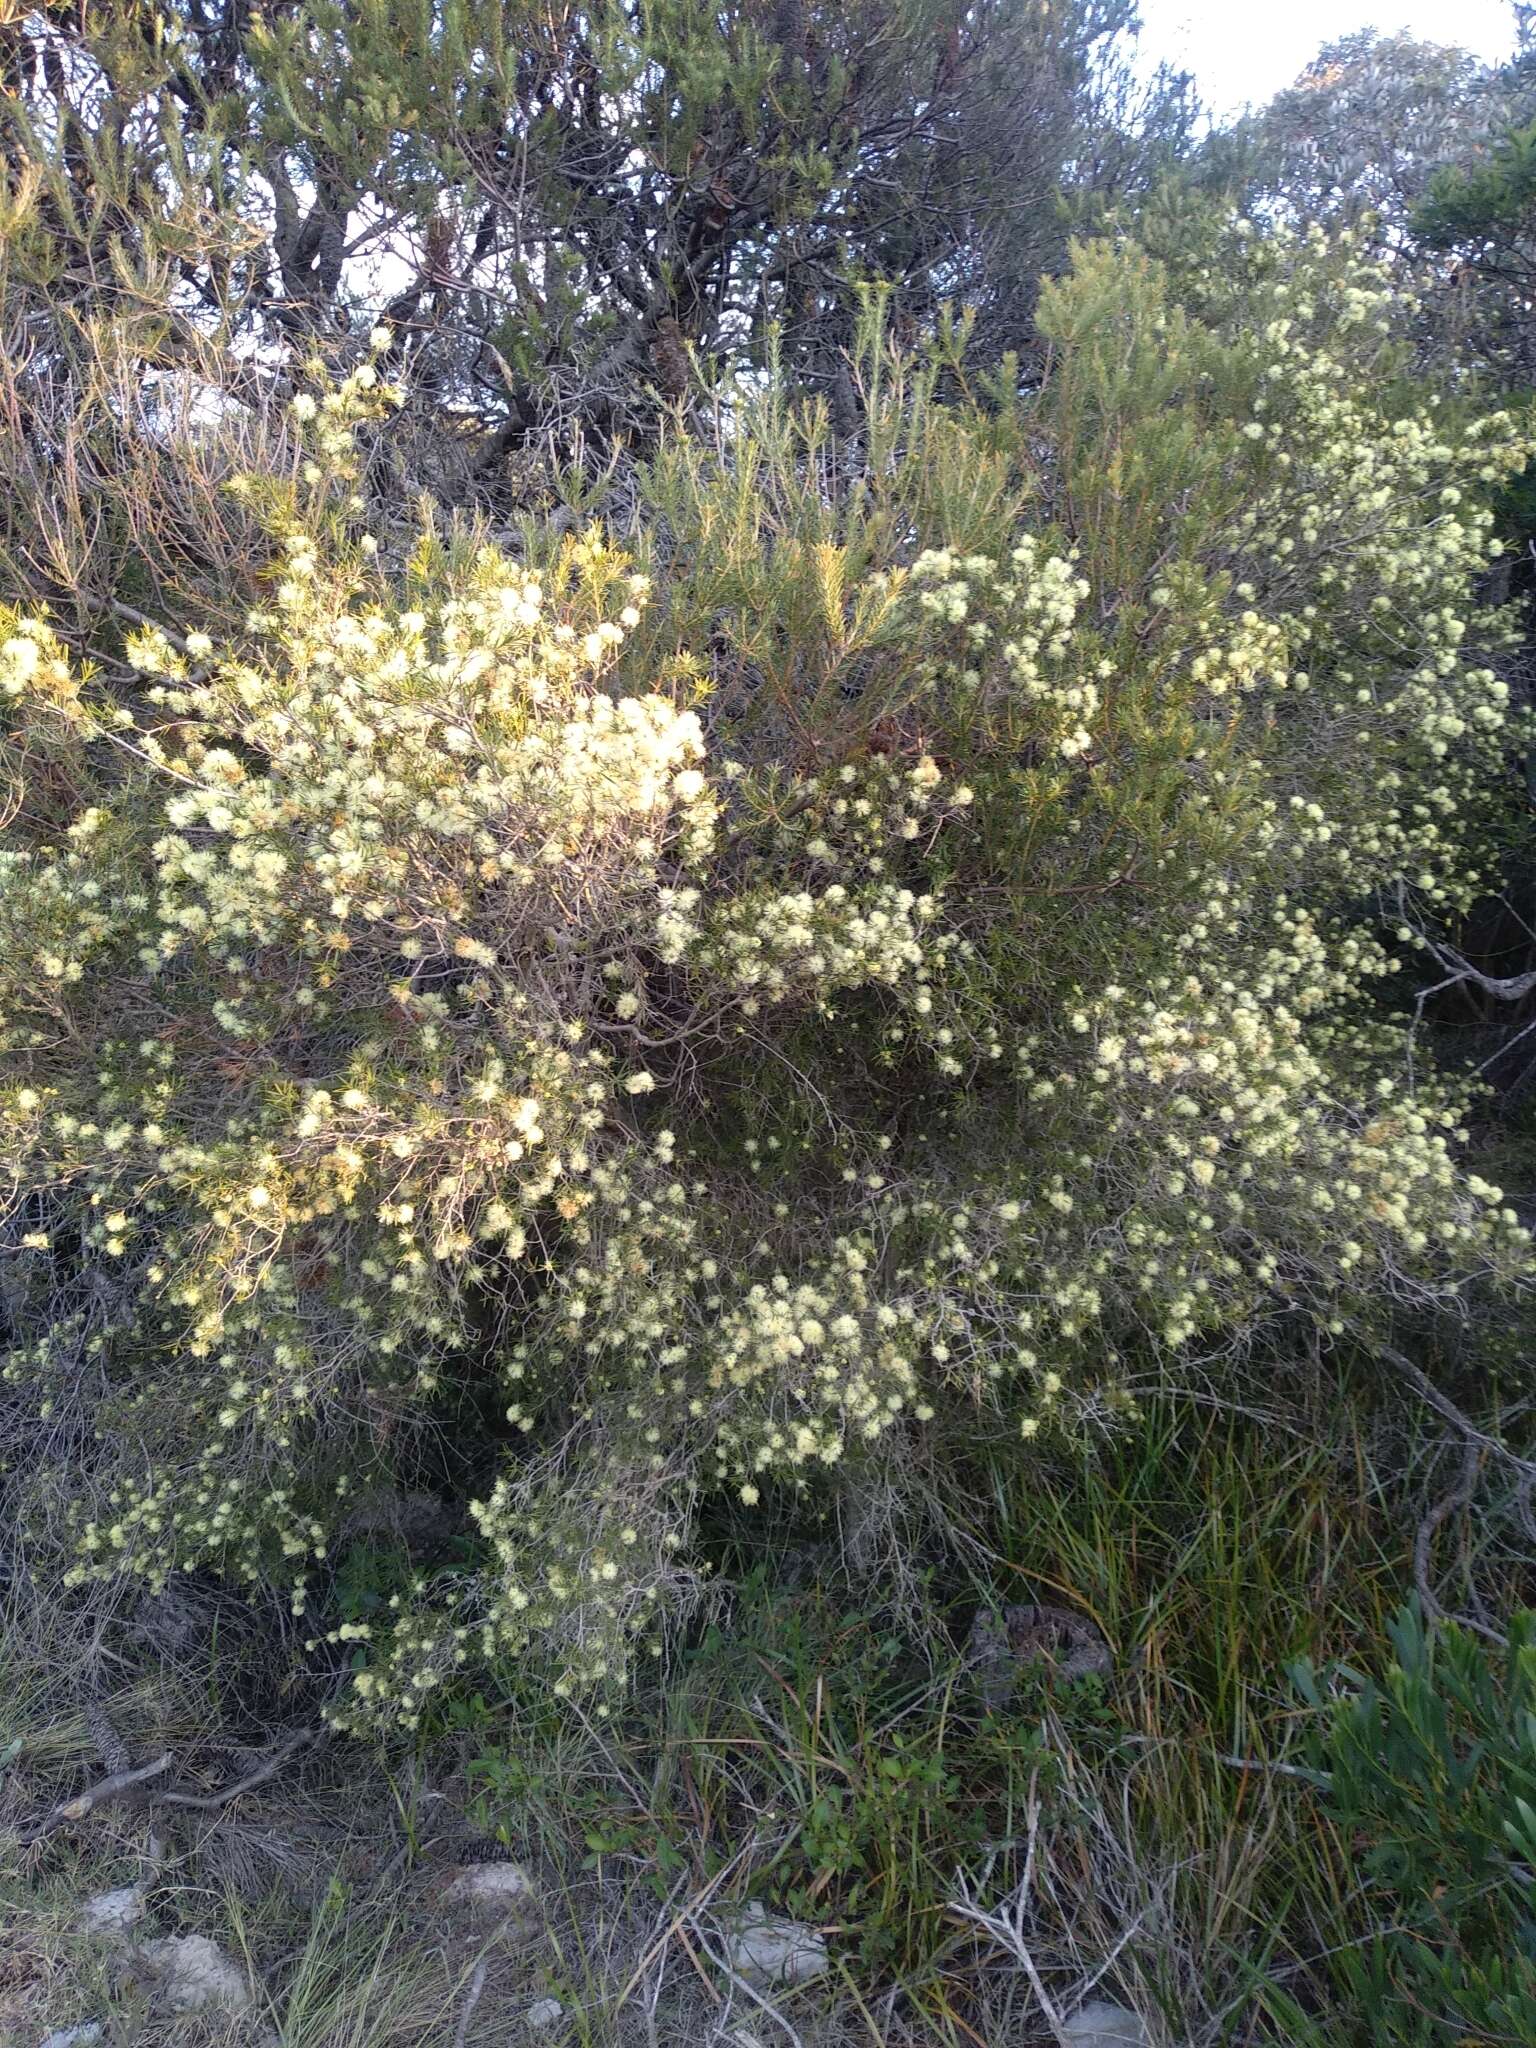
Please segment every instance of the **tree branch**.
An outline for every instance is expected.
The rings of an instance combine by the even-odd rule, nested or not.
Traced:
[[[23,1846],[29,1846],[46,1838],[65,1826],[84,1819],[101,1809],[123,1799],[170,1768],[173,1760],[171,1753],[167,1752],[151,1762],[126,1770],[116,1771],[55,1808],[39,1826],[21,1835]]]

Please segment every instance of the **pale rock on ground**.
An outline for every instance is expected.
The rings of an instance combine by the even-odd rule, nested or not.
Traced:
[[[768,1914],[760,1902],[751,1900],[727,1936],[726,1957],[729,1967],[748,1982],[760,1985],[792,1986],[812,1980],[824,1973],[829,1965],[824,1937],[814,1928]]]
[[[130,1886],[97,1894],[82,1901],[75,1923],[82,1932],[122,1944],[127,1970],[152,1989],[156,2001],[166,2012],[181,2013],[210,2009],[244,2012],[255,2002],[246,1973],[209,1938],[198,1934],[139,1939],[134,1932],[146,1913],[143,1886]],[[51,2034],[42,2048],[87,2048],[103,2039],[102,2023],[92,2021]]]
[[[1144,2021],[1131,2010],[1104,2000],[1090,2000],[1064,2021],[1061,2032],[1064,2048],[1153,2048],[1152,2037]]]
[[[467,1910],[474,1919],[489,1922],[530,1914],[536,1900],[533,1882],[525,1869],[517,1863],[497,1861],[464,1865],[442,1892],[443,1903],[449,1907]]]
[[[83,1900],[76,1922],[82,1932],[108,1937],[126,1936],[143,1917],[145,1909],[144,1895],[140,1887],[136,1885],[103,1892]]]
[[[40,2048],[98,2048],[104,2039],[104,2027],[101,2021],[88,2021],[53,2031],[40,2044]]]
[[[523,2015],[524,2024],[531,2030],[544,2031],[558,2024],[565,2016],[565,2008],[559,1999],[551,1996],[540,1999],[528,2008]]]
[[[252,1988],[243,1970],[209,1938],[194,1934],[156,1938],[139,1944],[134,1951],[134,1964],[153,1986],[161,2006],[172,2012],[190,2012],[214,2008],[236,2012],[248,2010],[253,2002]]]

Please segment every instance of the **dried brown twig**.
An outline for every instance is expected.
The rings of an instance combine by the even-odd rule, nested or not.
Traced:
[[[46,1838],[66,1825],[85,1819],[106,1806],[122,1800],[169,1769],[174,1759],[168,1751],[155,1760],[137,1767],[113,1772],[70,1799],[57,1805],[42,1823],[21,1835],[23,1846],[29,1846]]]
[[[307,1728],[297,1731],[282,1743],[244,1777],[208,1795],[174,1790],[155,1795],[162,1803],[194,1810],[209,1810],[221,1806],[266,1782],[276,1775],[294,1753],[317,1739],[319,1731]]]
[[[35,1827],[20,1834],[21,1845],[32,1846],[66,1826],[84,1820],[105,1807],[136,1795],[170,1770],[175,1759],[169,1751],[137,1767],[118,1769],[57,1806]],[[274,1778],[296,1752],[318,1739],[320,1731],[306,1727],[290,1735],[244,1776],[207,1794],[175,1785],[141,1794],[147,1803],[198,1811],[215,1810]]]
[[[1476,1446],[1523,1478],[1536,1478],[1536,1461],[1522,1457],[1497,1438],[1480,1429],[1413,1361],[1391,1346],[1378,1342],[1374,1347],[1378,1355],[1408,1382],[1426,1403],[1456,1430],[1466,1443]]]

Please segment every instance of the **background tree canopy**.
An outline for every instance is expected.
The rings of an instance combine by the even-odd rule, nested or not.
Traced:
[[[21,214],[8,241],[8,343],[23,426],[5,452],[17,475],[66,467],[87,497],[70,515],[96,530],[95,499],[132,443],[163,443],[175,407],[229,404],[258,433],[272,386],[310,349],[329,359],[385,316],[395,335],[387,367],[408,395],[370,469],[370,486],[396,506],[419,491],[499,516],[546,503],[551,467],[599,476],[619,449],[638,450],[693,381],[762,364],[771,343],[799,388],[823,393],[845,433],[857,425],[847,360],[861,289],[888,290],[896,330],[914,338],[946,308],[973,307],[987,354],[1028,345],[1036,278],[1063,257],[1070,197],[1138,191],[1186,135],[1192,112],[1180,80],[1138,92],[1129,84],[1126,0],[1047,8],[1017,4],[703,7],[681,5],[236,8],[216,16],[128,6],[24,15],[5,28],[7,148]],[[19,574],[51,598],[69,563],[49,564],[18,492]],[[114,587],[121,565],[98,529],[99,575]],[[200,499],[167,526],[213,517]],[[204,563],[230,551],[191,545]]]

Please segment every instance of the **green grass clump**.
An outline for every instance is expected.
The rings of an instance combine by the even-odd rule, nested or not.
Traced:
[[[1441,1486],[1446,1446],[1436,1417],[1406,1412],[1371,1379],[1343,1367],[1297,1374],[1248,1408],[1200,1406],[1184,1396],[1148,1399],[1137,1427],[1097,1445],[1061,1449],[1044,1470],[992,1465],[971,1496],[975,1525],[954,1530],[971,1574],[934,1570],[900,1601],[874,1600],[834,1577],[806,1577],[806,1551],[790,1546],[739,1584],[687,1652],[610,1722],[539,1710],[513,1685],[458,1718],[483,1821],[517,1849],[564,1839],[587,1880],[648,1890],[664,1913],[726,1914],[745,1898],[824,1928],[847,1986],[898,1985],[905,2020],[942,2040],[990,2039],[999,1999],[1039,2013],[995,1924],[1024,1889],[1023,1926],[1044,1990],[1067,2013],[1092,1980],[1177,2038],[1285,2040],[1305,2022],[1320,2040],[1395,2039],[1367,1980],[1337,1965],[1373,1939],[1384,1903],[1360,1878],[1355,1826],[1328,1801],[1315,1709],[1292,1680],[1298,1660],[1335,1668],[1372,1663],[1415,1576],[1420,1527]],[[1111,1677],[1068,1680],[1044,1666],[1022,1672],[1010,1698],[989,1708],[964,1653],[977,1605],[1053,1602],[1095,1623],[1115,1653]],[[1487,1603],[1518,1597],[1523,1561],[1507,1536],[1493,1470],[1479,1533],[1450,1546]]]

